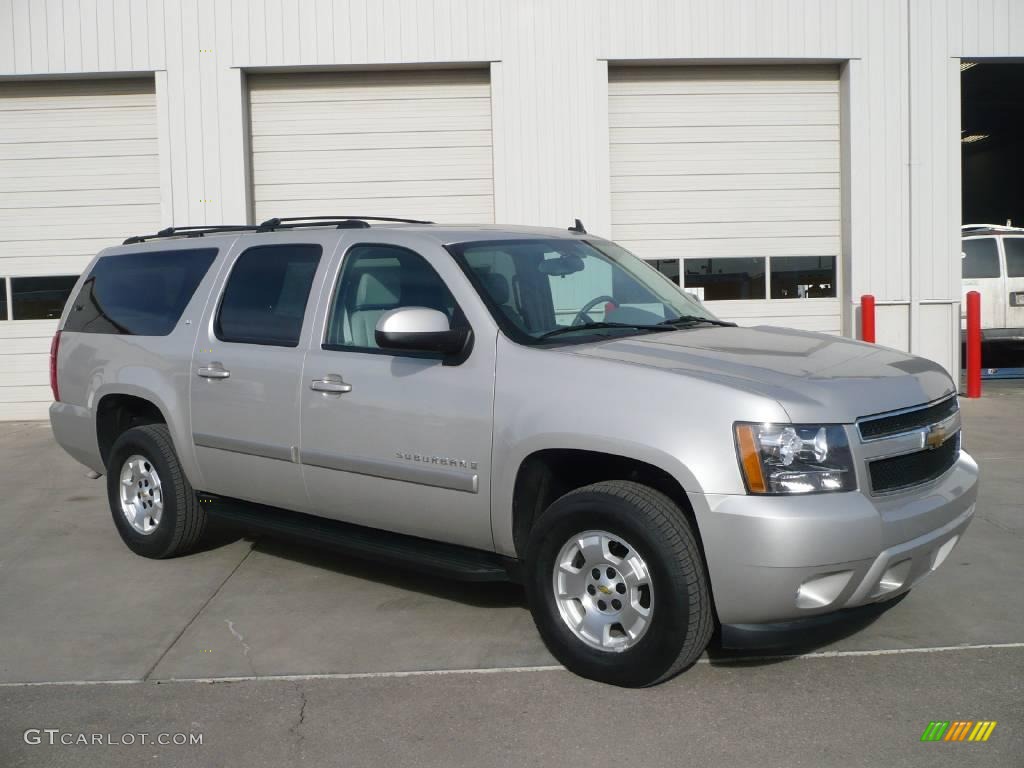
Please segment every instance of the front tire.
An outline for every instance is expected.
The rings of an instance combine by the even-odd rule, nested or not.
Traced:
[[[526,590],[534,621],[548,649],[568,669],[584,677],[626,687],[643,687],[666,680],[694,663],[705,650],[715,626],[701,552],[685,514],[669,497],[645,485],[626,481],[607,481],[579,488],[557,499],[540,517],[532,529],[526,555]]]
[[[135,553],[148,558],[161,559],[188,553],[197,546],[206,528],[207,517],[180,465],[167,427],[161,423],[130,428],[119,436],[112,447],[107,464],[107,492],[114,523],[125,544]]]

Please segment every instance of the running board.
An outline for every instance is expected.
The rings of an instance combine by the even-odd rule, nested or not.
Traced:
[[[346,554],[372,561],[400,565],[417,571],[464,581],[482,582],[495,581],[519,581],[517,560],[477,549],[388,532],[320,517],[199,492],[198,498],[205,511],[213,518],[258,533],[263,533]]]

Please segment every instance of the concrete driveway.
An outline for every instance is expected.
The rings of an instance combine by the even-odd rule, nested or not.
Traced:
[[[238,539],[224,531],[217,546],[176,561],[150,561],[132,555],[121,543],[110,521],[102,480],[94,481],[56,446],[45,423],[0,424],[0,766],[160,764],[274,766],[287,764],[460,766],[553,764],[628,765],[1024,765],[1024,514],[1020,509],[1024,388],[990,385],[982,401],[964,401],[966,447],[982,464],[983,482],[977,518],[944,567],[891,609],[800,636],[740,636],[742,651],[715,649],[693,669],[654,690],[624,691],[578,679],[558,668],[539,640],[517,586],[467,585],[411,574],[275,542]],[[985,744],[920,743],[920,735],[931,720],[995,720],[999,723]],[[143,744],[142,735],[202,734],[202,744]]]

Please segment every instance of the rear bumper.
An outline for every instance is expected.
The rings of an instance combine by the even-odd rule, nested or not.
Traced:
[[[50,405],[49,413],[51,426],[56,441],[68,454],[87,467],[103,475],[105,470],[98,445],[95,421],[92,411],[86,408],[65,403],[55,402]]]
[[[859,492],[792,497],[766,497],[731,495],[702,495],[691,497],[703,541],[718,617],[723,624],[747,624],[786,621],[887,600],[903,593],[942,564],[957,543],[972,518],[977,494],[977,464],[964,452],[955,466],[934,482],[891,497],[871,497]]]

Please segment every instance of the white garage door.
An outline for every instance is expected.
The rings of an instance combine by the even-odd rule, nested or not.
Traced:
[[[152,78],[121,80],[43,81],[0,83],[0,276],[4,285],[0,311],[0,420],[45,418],[51,397],[48,381],[48,346],[69,289],[92,257],[101,248],[122,241],[127,235],[159,229],[160,203],[156,108]]]
[[[425,72],[372,72],[272,74],[249,77],[254,221],[259,222],[272,217],[323,215],[380,215],[454,222],[493,223],[493,188],[490,87],[486,70],[440,70]]]
[[[655,261],[657,267],[703,298],[715,313],[743,324],[773,324],[840,333],[840,148],[838,71],[833,66],[695,67],[620,67],[609,72],[613,236],[636,254]]]

